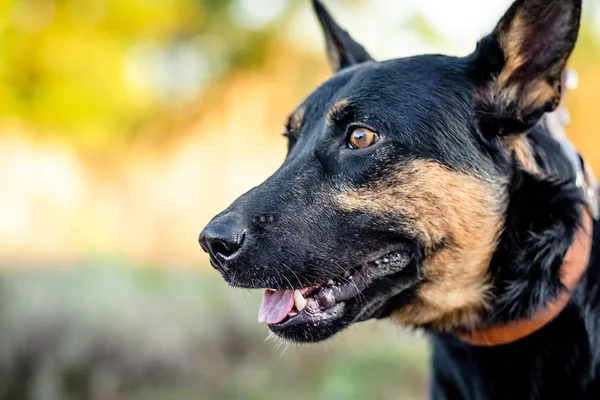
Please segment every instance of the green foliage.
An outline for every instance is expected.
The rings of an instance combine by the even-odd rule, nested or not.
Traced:
[[[116,146],[129,140],[140,126],[165,116],[182,102],[193,101],[203,86],[182,100],[172,93],[161,90],[161,86],[178,77],[178,70],[168,70],[168,63],[175,49],[183,43],[197,54],[191,54],[209,67],[200,71],[208,76],[197,78],[205,82],[214,82],[215,77],[226,75],[230,69],[262,64],[270,31],[250,32],[232,22],[230,16],[231,0],[6,0],[0,7],[0,51],[3,60],[0,64],[0,119],[17,118],[39,132],[58,132],[69,137],[77,144],[93,148]]]
[[[593,20],[590,14],[584,14],[584,16],[575,51],[573,55],[573,61],[581,65],[596,66],[600,61],[600,30],[593,25]],[[594,4],[594,8],[600,8],[598,4]],[[590,2],[590,8],[592,5]]]

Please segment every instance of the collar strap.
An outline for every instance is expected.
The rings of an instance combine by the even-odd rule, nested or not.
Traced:
[[[478,346],[494,346],[511,343],[530,335],[542,328],[555,318],[567,305],[589,262],[592,244],[593,220],[600,220],[600,195],[597,181],[589,165],[584,161],[566,135],[565,128],[569,118],[568,113],[564,108],[560,107],[555,111],[547,114],[544,122],[551,135],[561,146],[565,154],[570,161],[575,175],[575,183],[580,192],[584,205],[581,224],[574,236],[573,242],[564,258],[560,271],[561,281],[565,289],[560,293],[558,297],[543,308],[534,313],[531,317],[474,331],[458,336],[461,341]],[[574,70],[567,70],[563,76],[563,86],[569,89],[574,89],[577,85],[577,76]]]

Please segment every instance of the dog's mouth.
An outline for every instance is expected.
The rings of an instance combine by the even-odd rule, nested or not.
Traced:
[[[312,328],[327,325],[345,316],[352,310],[351,321],[360,317],[362,308],[368,308],[368,302],[365,293],[374,283],[383,278],[389,277],[400,272],[409,264],[410,258],[406,252],[394,252],[370,262],[365,263],[330,279],[324,283],[308,287],[283,290],[265,290],[259,312],[259,322],[269,324],[272,331],[281,336],[287,337],[285,331],[292,328],[300,329],[304,326]]]

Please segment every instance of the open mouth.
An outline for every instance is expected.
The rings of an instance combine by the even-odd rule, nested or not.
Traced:
[[[259,312],[258,319],[260,323],[266,323],[275,328],[284,328],[301,324],[313,324],[334,320],[344,315],[344,310],[349,302],[360,302],[365,299],[363,293],[375,280],[392,275],[401,271],[408,265],[410,258],[405,252],[395,252],[347,271],[341,275],[331,278],[327,282],[309,287],[284,290],[265,290]]]

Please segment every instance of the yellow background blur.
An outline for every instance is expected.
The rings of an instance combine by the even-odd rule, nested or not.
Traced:
[[[3,0],[0,4],[0,266],[4,272],[0,281],[0,399],[120,398],[147,399],[272,398],[303,399],[424,398],[426,391],[426,345],[421,337],[384,323],[365,323],[325,344],[308,348],[263,341],[268,331],[255,322],[259,294],[229,290],[210,267],[196,240],[203,225],[242,193],[264,180],[282,162],[286,150],[281,128],[289,111],[329,75],[320,32],[307,0]],[[478,38],[489,32],[509,4],[509,0],[384,0],[362,1],[324,0],[338,20],[379,59],[429,52],[468,55]],[[587,0],[580,40],[571,64],[579,74],[581,86],[567,97],[572,120],[567,132],[596,170],[600,172],[600,121],[597,102],[600,86],[600,3]]]

